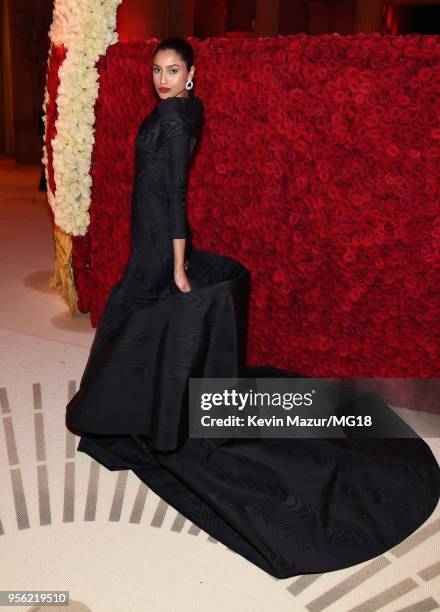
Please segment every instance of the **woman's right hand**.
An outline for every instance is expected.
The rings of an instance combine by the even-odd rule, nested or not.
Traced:
[[[181,291],[186,293],[191,291],[191,286],[185,271],[187,268],[187,262],[185,262],[185,267],[178,269],[174,271],[174,279],[175,283],[179,289]]]

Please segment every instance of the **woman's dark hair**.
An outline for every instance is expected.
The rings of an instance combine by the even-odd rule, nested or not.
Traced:
[[[156,47],[154,51],[153,58],[159,51],[166,50],[173,50],[182,57],[180,58],[185,62],[188,72],[194,63],[194,53],[193,49],[191,45],[186,39],[179,37],[168,37],[159,43]]]

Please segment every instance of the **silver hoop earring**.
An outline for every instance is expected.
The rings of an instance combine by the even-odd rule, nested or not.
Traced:
[[[191,90],[192,89],[194,84],[192,80],[190,80],[186,82],[185,87],[187,90]]]

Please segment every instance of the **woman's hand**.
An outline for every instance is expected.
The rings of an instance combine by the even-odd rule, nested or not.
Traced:
[[[186,272],[188,266],[188,262],[187,260],[182,268],[178,268],[174,270],[174,279],[175,283],[180,290],[181,291],[186,293],[191,291],[191,286],[187,277]]]

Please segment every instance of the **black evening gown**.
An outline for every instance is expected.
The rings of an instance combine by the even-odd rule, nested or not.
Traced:
[[[342,569],[378,556],[404,540],[430,517],[437,505],[440,489],[439,465],[428,445],[414,433],[414,437],[381,439],[329,438],[189,438],[188,433],[188,377],[228,378],[233,377],[298,377],[297,373],[283,371],[269,365],[248,367],[245,361],[250,271],[237,260],[193,247],[185,206],[187,170],[202,127],[203,103],[197,96],[161,100],[140,126],[135,142],[136,161],[132,205],[132,250],[123,274],[109,294],[78,390],[66,407],[66,425],[81,437],[77,448],[111,470],[131,470],[154,492],[201,529],[266,572],[278,578]],[[173,281],[173,238],[186,238],[187,273],[192,289],[182,293]],[[379,398],[369,393],[366,408],[391,416],[395,413]],[[349,414],[356,414],[356,400],[345,399]]]

